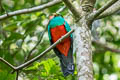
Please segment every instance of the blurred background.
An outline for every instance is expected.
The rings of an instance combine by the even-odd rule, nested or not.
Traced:
[[[16,66],[22,64],[27,60],[29,60],[38,55],[50,46],[47,30],[44,34],[44,32],[46,29],[49,19],[48,21],[48,16],[52,13],[56,12],[60,9],[62,9],[62,11],[60,12],[71,26],[74,25],[75,21],[73,20],[71,12],[67,8],[63,8],[65,4],[61,3],[54,6],[45,9],[41,11],[33,12],[31,13],[14,16],[0,21],[0,56],[12,64]],[[107,17],[96,22],[93,26],[97,26],[98,28],[96,29],[97,33],[97,39],[105,45],[100,46],[100,45],[93,42],[93,47],[92,45],[93,53],[93,58],[94,76],[94,80],[120,80],[120,29],[120,16],[119,10],[117,13],[112,16]],[[59,61],[53,51],[48,52],[45,56],[34,62],[34,63],[23,69],[19,72],[19,80],[77,80],[77,70],[75,70],[74,76],[69,76],[65,78],[62,73],[60,67]],[[14,11],[27,8],[31,8],[37,6],[48,3],[49,2],[53,0],[1,0],[0,5],[0,15]],[[0,80],[15,80],[16,74],[17,73],[11,74],[12,70],[11,68],[4,64],[5,63],[0,62]],[[108,1],[109,0],[97,0],[95,7],[96,11],[98,9]],[[109,46],[111,48],[119,50],[118,52],[107,49],[105,46]],[[77,4],[77,1],[72,3]],[[29,58],[26,57],[30,54]],[[41,40],[41,38],[43,34],[43,38]]]

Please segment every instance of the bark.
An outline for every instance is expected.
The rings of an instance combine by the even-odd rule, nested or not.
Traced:
[[[77,26],[74,33],[74,39],[76,50],[76,56],[77,68],[78,76],[78,80],[93,80],[93,72],[92,57],[91,40],[90,23],[91,21],[88,16],[93,12],[93,8],[96,1],[97,0],[79,0],[80,6],[79,11],[74,7],[70,1],[71,0],[63,0],[63,1],[66,5],[71,11],[75,17],[75,18],[77,22],[76,21],[76,26]],[[2,58],[0,56],[0,61],[4,62],[6,64],[14,70],[19,70],[27,66],[37,60],[43,56],[52,49],[66,37],[68,36],[75,30],[73,30],[67,34],[67,36],[65,36],[60,39],[54,44],[47,49],[39,55],[23,64],[17,67],[16,67],[12,65]],[[42,10],[46,8],[56,4],[61,3],[61,1],[56,1],[54,0],[54,1],[44,5],[28,9],[25,9],[12,12],[0,16],[0,20],[7,18],[11,16],[22,14],[38,11]],[[94,16],[93,19],[95,19],[97,17],[104,11],[108,8],[114,3],[119,0],[110,0],[114,2],[110,2],[110,4],[103,6],[104,7],[100,9],[94,14],[92,15]]]
[[[111,0],[109,1],[98,10],[92,13],[89,17],[89,19],[94,20],[95,20],[96,16],[97,17],[106,10],[118,1],[119,0]]]
[[[96,18],[99,19],[115,14],[118,10],[119,12],[120,9],[120,5],[119,7],[120,3],[120,0],[119,0],[109,8],[106,10]]]
[[[74,36],[74,40],[76,48],[76,56],[77,68],[78,76],[78,80],[93,80],[93,71],[92,60],[92,56],[91,41],[91,36],[90,29],[88,27],[87,23],[85,19],[81,20],[77,23],[77,28],[75,29]]]
[[[61,3],[61,0],[54,0],[52,1],[47,3],[39,6],[26,9],[17,10],[12,12],[10,12],[6,14],[0,15],[0,21],[7,18],[18,15],[23,14],[27,14],[28,13],[40,11],[47,8],[58,4]]]
[[[92,43],[96,43],[94,44],[101,46],[104,50],[108,50],[112,52],[118,53],[119,54],[120,53],[120,49],[109,46],[107,43],[103,43],[99,41],[95,40],[92,40]]]
[[[91,40],[91,36],[90,27],[92,23],[95,19],[97,17],[103,12],[116,2],[119,0],[111,0],[106,4],[103,6],[98,10],[94,13],[93,11],[94,5],[96,1],[97,0],[78,0],[78,1],[80,5],[79,12],[75,10],[77,9],[71,4],[73,3],[70,3],[70,0],[62,0],[71,11],[75,17],[76,21],[76,24],[77,26],[74,33],[74,44],[75,46],[73,47],[76,47],[76,56],[77,68],[78,76],[78,80],[93,80],[93,72],[92,57],[92,52],[91,45],[92,47],[91,42],[92,42]],[[81,15],[76,15],[76,14],[80,14]]]
[[[73,14],[75,17],[76,20],[76,16],[77,16],[78,17],[76,23],[76,28],[74,34],[74,45],[76,46],[74,46],[76,49],[76,56],[77,68],[78,76],[78,80],[93,80],[93,71],[92,58],[91,39],[90,25],[89,22],[90,22],[88,18],[87,18],[89,14],[93,11],[93,7],[95,3],[95,0],[80,0],[80,10],[79,8],[80,12],[76,13],[77,14],[80,14],[80,17],[79,15],[74,15],[76,14],[74,13]],[[66,5],[71,11],[71,13],[73,9],[75,9],[73,10],[77,12],[75,8],[76,7],[72,6],[72,5],[73,4],[68,1],[70,0],[63,0]],[[74,7],[74,8],[72,8],[73,7]]]
[[[81,17],[78,11],[80,11],[75,8],[77,7],[74,7],[74,6],[71,2],[70,0],[63,0],[65,4],[66,4],[69,9],[73,14],[77,20]]]
[[[82,13],[81,16],[84,16],[78,21],[80,22],[77,22],[78,27],[76,28],[75,32],[75,36],[76,52],[76,56],[77,66],[78,76],[78,80],[93,80],[93,72],[92,57],[92,52],[91,45],[92,47],[91,42],[92,42],[91,39],[90,25],[91,26],[89,23],[90,22],[87,17],[93,10],[94,4],[95,4],[95,0],[81,0],[80,4],[82,9]]]

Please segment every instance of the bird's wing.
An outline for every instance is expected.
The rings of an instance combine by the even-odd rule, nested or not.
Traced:
[[[64,24],[67,32],[71,31],[71,29],[68,23],[66,23],[68,22],[64,20],[65,22]],[[70,36],[72,39],[72,34]]]

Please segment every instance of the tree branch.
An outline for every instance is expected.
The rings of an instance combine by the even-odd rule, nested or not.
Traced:
[[[97,11],[90,14],[89,17],[90,20],[93,20],[97,17],[103,12],[116,2],[119,0],[112,0],[110,1],[103,6],[98,10]]]
[[[12,57],[15,57],[17,53],[21,50],[22,50],[22,46],[26,37],[26,34],[22,39],[21,45],[20,46],[17,51],[15,51],[12,55]]]
[[[18,80],[19,72],[19,70],[17,70],[16,73],[16,80]]]
[[[32,63],[37,60],[43,56],[52,49],[63,40],[69,36],[70,34],[74,32],[74,29],[72,30],[66,34],[58,40],[52,45],[40,54],[34,58],[21,65],[17,67],[17,70],[21,69]]]
[[[47,26],[44,31],[41,33],[40,38],[40,39],[37,43],[31,50],[28,54],[27,59],[26,57],[25,62],[28,61],[33,51],[34,51],[41,41],[45,32],[46,32],[47,28]],[[63,11],[66,7],[67,6],[64,6],[57,11],[55,12],[58,13],[59,13]]]
[[[51,50],[58,44],[63,40],[69,36],[70,34],[74,32],[74,29],[72,30],[63,36],[52,45],[40,54],[34,58],[28,61],[23,64],[19,65],[21,66],[15,67],[8,62],[2,58],[0,56],[0,61],[1,61],[6,64],[14,70],[16,71],[21,69],[27,66],[37,60],[43,56],[48,52]]]
[[[75,16],[76,20],[79,20],[81,16],[80,15],[80,14],[70,1],[71,0],[62,0],[70,10],[73,14]]]
[[[102,13],[102,14],[97,17],[97,19],[99,19],[112,15],[118,11],[119,9],[120,11],[120,0],[119,0],[109,8]]]
[[[0,57],[0,61],[5,63],[7,65],[14,70],[16,70],[16,67],[15,67],[7,61]]]
[[[64,6],[57,11],[55,12],[58,13],[59,13],[63,11],[64,9],[65,11],[66,6]]]
[[[93,40],[92,42],[98,45],[107,50],[112,51],[110,52],[120,53],[120,49],[118,49],[112,48],[105,44],[100,42],[100,41]]]
[[[10,17],[17,15],[29,13],[33,12],[40,11],[51,6],[53,6],[62,2],[61,0],[54,0],[52,1],[47,3],[36,7],[25,9],[15,11],[11,12],[8,13],[0,16],[0,20]]]
[[[0,61],[4,63],[14,70],[17,71],[27,66],[37,60],[43,56],[52,49],[63,40],[69,36],[70,34],[74,32],[74,29],[72,30],[58,40],[52,45],[44,51],[39,55],[32,59],[21,65],[17,67],[14,66],[2,58],[0,56]],[[107,45],[95,40],[92,41],[92,42],[97,44],[101,46],[107,50],[118,53],[120,53],[120,50],[119,49],[115,49],[108,46]]]
[[[47,26],[44,31],[41,33],[39,41],[37,43],[31,50],[28,54],[27,59],[26,57],[25,63],[28,59],[29,60],[30,57],[32,53],[40,43],[43,37],[43,36],[47,29]]]

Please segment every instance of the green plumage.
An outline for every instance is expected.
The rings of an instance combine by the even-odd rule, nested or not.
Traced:
[[[65,21],[63,17],[59,16],[57,16],[55,17],[49,21],[48,28],[48,32],[49,40],[51,40],[51,36],[50,29],[55,27],[58,26],[59,26],[64,24],[65,26],[66,31],[69,32],[71,30],[69,24]],[[69,36],[72,37],[72,34]]]

